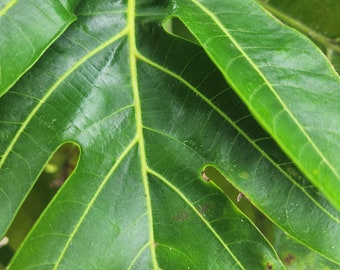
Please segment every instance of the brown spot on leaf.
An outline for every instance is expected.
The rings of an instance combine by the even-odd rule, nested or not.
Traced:
[[[190,215],[186,212],[182,211],[184,212],[180,212],[174,216],[173,216],[172,220],[177,223],[182,222],[188,219]]]
[[[295,259],[295,256],[292,254],[288,253],[284,258],[283,260],[284,264],[289,265],[291,265]]]
[[[273,269],[273,265],[268,262],[266,264],[266,269],[269,270]]]
[[[197,209],[198,209],[199,213],[204,216],[207,211],[208,211],[210,207],[207,205],[199,205]]]

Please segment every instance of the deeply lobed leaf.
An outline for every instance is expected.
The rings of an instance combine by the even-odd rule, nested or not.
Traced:
[[[1,99],[1,154],[1,203],[4,207],[1,213],[1,232],[5,232],[22,201],[29,191],[47,159],[60,144],[66,141],[75,141],[82,151],[76,171],[62,188],[34,228],[10,265],[10,269],[21,269],[26,267],[55,268],[89,267],[126,269],[131,268],[184,267],[199,268],[203,267],[244,269],[254,265],[263,268],[267,264],[283,268],[271,246],[244,215],[240,213],[220,191],[200,180],[200,171],[206,160],[200,156],[199,146],[195,144],[192,130],[187,128],[187,124],[177,120],[166,123],[169,112],[182,108],[182,116],[189,117],[194,112],[207,121],[210,114],[217,114],[208,105],[196,105],[202,101],[186,82],[166,68],[160,69],[150,55],[155,51],[155,44],[147,44],[141,40],[153,35],[165,44],[156,57],[163,57],[172,51],[172,41],[176,51],[182,47],[192,60],[197,56],[202,66],[210,63],[200,48],[166,36],[157,25],[147,22],[151,15],[135,17],[134,1],[130,1],[128,7],[121,3],[99,2],[83,2],[77,13],[78,20],[51,48],[27,75],[6,95]],[[188,60],[177,64],[170,58],[168,64],[184,71],[188,66]],[[178,126],[186,133],[184,141],[170,130]],[[159,105],[173,108],[166,113],[158,114]],[[184,158],[175,158],[170,151],[182,150]],[[214,73],[225,89],[227,86],[218,73]],[[147,7],[141,4],[139,12],[143,14]],[[191,126],[205,132],[208,126],[198,127]],[[236,134],[233,130],[230,140],[234,140]],[[170,131],[162,131],[165,123]],[[182,149],[189,140],[191,145]],[[193,72],[189,76],[197,80]],[[152,98],[159,102],[151,104]],[[162,18],[167,14],[165,9]],[[182,97],[184,93],[188,99]]]
[[[0,154],[0,202],[3,207],[0,218],[1,234],[5,233],[15,214],[49,157],[58,146],[66,141],[75,141],[82,151],[76,171],[59,192],[32,231],[12,262],[9,269],[36,268],[108,268],[184,268],[245,269],[273,267],[279,269],[284,268],[269,243],[245,216],[239,212],[220,190],[199,178],[205,164],[213,164],[260,209],[272,220],[296,239],[334,261],[339,263],[339,213],[302,178],[293,166],[260,128],[230,88],[214,65],[199,47],[169,35],[159,26],[169,13],[171,6],[143,1],[125,3],[104,1],[82,1],[77,11],[78,19],[46,53],[28,74],[0,100]],[[299,217],[307,212],[313,214],[303,220]],[[185,6],[177,0],[177,8]]]

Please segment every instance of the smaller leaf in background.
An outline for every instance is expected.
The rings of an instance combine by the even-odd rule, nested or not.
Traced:
[[[0,31],[1,35],[0,42],[0,97],[41,57],[44,52],[67,28],[76,18],[72,13],[77,0],[68,1],[68,7],[63,6],[59,1],[48,0],[22,1],[11,0],[6,2],[0,6]]]
[[[328,0],[324,1],[312,0],[258,0],[259,3],[276,17],[284,23],[293,27],[301,32],[315,42],[330,60],[334,66],[338,73],[340,73],[340,15],[340,4],[338,0]]]
[[[337,70],[338,74],[340,74],[340,51],[337,52],[333,51],[329,53],[328,52],[327,56],[331,61],[336,70]],[[340,39],[337,39],[336,41],[339,45],[340,48]]]

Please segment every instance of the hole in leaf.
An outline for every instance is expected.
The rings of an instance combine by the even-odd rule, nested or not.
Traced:
[[[59,147],[47,162],[38,179],[19,210],[6,235],[9,239],[9,243],[5,248],[12,251],[12,255],[18,248],[40,215],[57,191],[71,175],[76,167],[79,159],[79,148],[75,143],[67,142]],[[8,262],[8,255],[1,263]]]
[[[201,174],[203,179],[203,172],[205,177],[216,184],[234,203],[238,208],[254,222],[257,227],[267,238],[272,243],[274,238],[273,226],[272,222],[260,212],[257,208],[252,205],[244,195],[238,190],[212,165],[207,165],[204,169]]]
[[[197,40],[189,30],[184,24],[181,20],[176,17],[170,17],[163,25],[164,29],[171,34],[179,37],[188,41],[192,42],[196,44],[200,44],[199,43]]]

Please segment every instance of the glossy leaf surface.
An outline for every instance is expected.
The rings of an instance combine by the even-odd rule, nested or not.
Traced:
[[[206,161],[201,152],[206,152],[197,142],[200,138],[199,133],[205,133],[204,143],[208,149],[215,133],[208,128],[218,121],[221,138],[228,136],[232,142],[238,134],[229,126],[224,126],[224,120],[192,89],[183,77],[172,72],[170,68],[188,71],[187,77],[203,82],[203,78],[199,78],[189,69],[191,59],[213,68],[205,54],[197,47],[160,34],[160,28],[156,25],[145,21],[149,17],[141,16],[135,18],[135,3],[131,0],[128,7],[120,3],[88,1],[78,9],[78,21],[55,43],[34,68],[1,101],[1,151],[2,155],[1,164],[1,228],[4,233],[16,210],[28,192],[44,164],[54,150],[64,141],[75,141],[81,149],[80,159],[76,171],[62,188],[11,263],[10,269],[21,269],[27,267],[50,269],[78,267],[84,269],[94,266],[101,269],[114,269],[171,267],[179,269],[189,267],[198,269],[209,267],[216,268],[245,269],[255,265],[262,269],[268,263],[278,268],[283,268],[270,245],[257,230],[228,200],[219,190],[200,179],[201,168]],[[167,60],[167,55],[176,52],[181,47],[187,55],[180,64],[172,57]],[[204,126],[192,124],[188,122],[193,113],[197,116],[194,123],[207,122]],[[218,91],[229,89],[216,71],[212,78],[218,78],[224,87]],[[156,61],[163,57],[162,66],[157,66]],[[149,38],[159,39],[159,42],[146,42]],[[149,16],[153,18],[152,14],[160,11],[150,9]],[[146,7],[140,6],[140,13],[147,12]],[[164,45],[156,49],[160,41]],[[40,87],[36,89],[37,81]]]
[[[0,202],[3,207],[0,213],[0,235],[5,234],[16,212],[52,153],[64,142],[73,141],[80,147],[80,158],[76,171],[62,187],[17,253],[8,269],[21,269],[28,267],[47,269],[113,269],[150,269],[154,268],[195,269],[283,269],[282,265],[269,243],[247,218],[239,211],[219,189],[203,180],[201,174],[207,164],[215,166],[255,205],[279,226],[303,244],[335,262],[340,263],[340,238],[339,213],[308,182],[259,126],[239,99],[226,83],[222,75],[200,47],[168,34],[161,26],[175,8],[186,8],[179,0],[173,5],[151,1],[129,1],[127,5],[122,2],[104,1],[82,1],[76,12],[78,19],[51,47],[35,65],[0,101]],[[313,214],[301,220],[305,212]]]
[[[255,2],[250,0],[240,2],[236,0],[228,0],[221,5],[221,1],[179,1],[175,13],[185,24],[201,44],[242,99],[256,118],[314,185],[318,187],[333,204],[340,210],[340,197],[338,196],[340,188],[340,128],[338,124],[340,120],[340,78],[328,61],[312,43],[303,36],[292,30],[285,27],[270,16]]]
[[[72,12],[77,1],[65,1],[65,6],[58,1],[48,0],[29,1],[21,0],[10,0],[0,4],[0,31],[1,35],[0,42],[0,97],[33,65],[55,39],[76,19]]]

